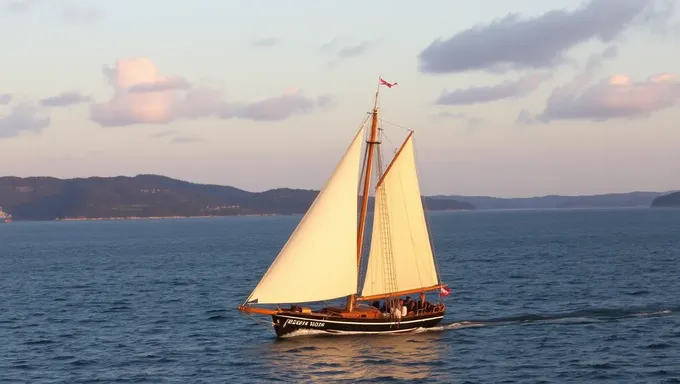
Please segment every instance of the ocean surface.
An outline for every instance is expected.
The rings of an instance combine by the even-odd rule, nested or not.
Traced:
[[[453,290],[446,299],[448,311],[441,328],[411,335],[299,337],[277,340],[265,316],[250,318],[235,310],[253,289],[297,223],[301,216],[80,222],[17,222],[0,226],[0,383],[197,383],[336,382],[553,383],[680,383],[680,210],[664,209],[450,212],[429,215],[442,278]]]

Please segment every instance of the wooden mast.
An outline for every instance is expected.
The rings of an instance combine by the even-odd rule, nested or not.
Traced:
[[[379,81],[375,96],[374,108],[372,114],[372,121],[370,138],[367,142],[366,168],[362,195],[361,212],[360,210],[357,244],[357,276],[359,276],[363,242],[365,230],[365,226],[370,190],[370,185],[371,175],[375,145],[380,144],[377,140],[378,124],[378,99],[380,87]],[[354,309],[356,295],[352,294],[348,298],[346,310],[350,312]]]

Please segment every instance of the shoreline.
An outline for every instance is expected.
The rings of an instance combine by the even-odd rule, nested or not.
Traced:
[[[57,218],[49,220],[25,220],[28,221],[110,221],[133,220],[153,220],[176,219],[206,218],[235,217],[253,217],[276,216],[283,216],[280,214],[241,214],[237,215],[208,215],[186,216],[156,216],[142,217],[138,216],[120,217],[98,217],[94,218],[80,217]]]

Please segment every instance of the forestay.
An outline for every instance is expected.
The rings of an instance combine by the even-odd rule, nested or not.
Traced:
[[[362,143],[364,139],[364,124],[362,126],[329,179],[318,195],[277,257],[249,297],[247,302],[265,304],[298,303],[328,300],[356,293],[357,287],[356,243],[357,239],[358,202],[357,195],[359,179]]]

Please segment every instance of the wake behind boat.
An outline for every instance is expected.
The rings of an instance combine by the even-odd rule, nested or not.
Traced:
[[[378,100],[380,85],[395,86],[380,78],[368,133],[364,122],[346,152],[287,242],[244,304],[237,307],[241,312],[271,316],[275,333],[280,337],[303,329],[334,333],[367,334],[399,333],[437,326],[444,316],[445,307],[440,298],[449,294],[449,288],[441,282],[419,187],[412,130],[408,135],[384,171],[380,147],[383,134],[378,125]],[[362,255],[373,169],[375,174],[373,227],[367,260],[362,264]],[[312,304],[346,297],[345,305],[325,306],[317,310],[311,309]],[[427,292],[438,292],[437,303],[427,302]],[[256,306],[260,304],[276,304],[275,309]],[[359,294],[360,276],[363,272],[364,280]]]

